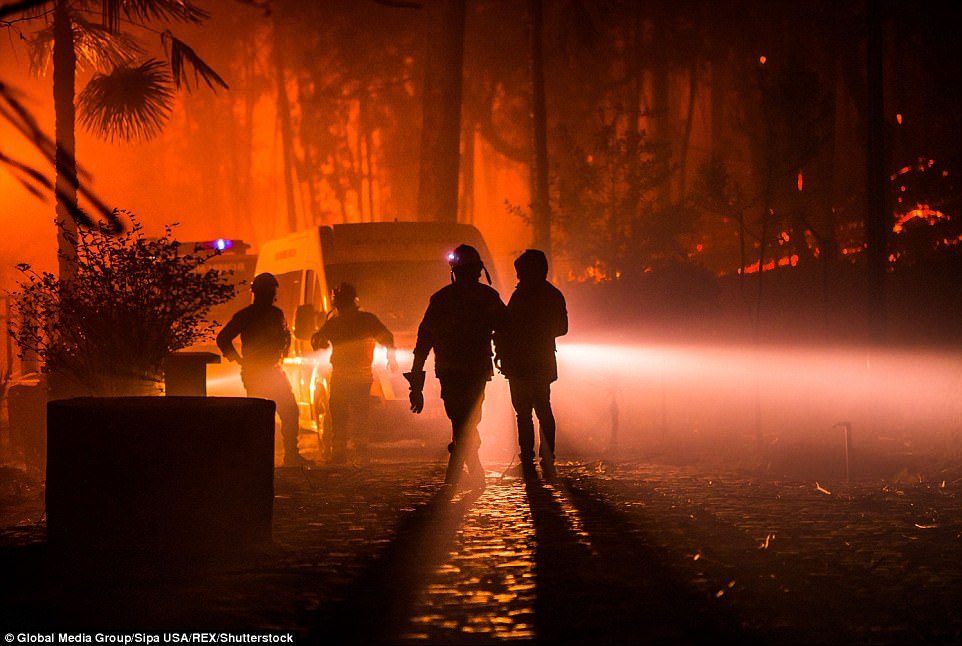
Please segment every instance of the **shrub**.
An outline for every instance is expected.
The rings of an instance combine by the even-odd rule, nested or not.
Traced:
[[[206,318],[211,307],[231,300],[235,291],[228,273],[204,267],[204,263],[219,252],[197,249],[183,250],[173,236],[174,225],[167,225],[162,236],[155,238],[145,237],[142,226],[133,214],[121,211],[132,223],[127,230],[116,234],[104,227],[83,229],[71,235],[76,251],[74,275],[59,278],[49,272],[37,272],[28,265],[17,265],[24,277],[13,296],[15,322],[10,331],[18,344],[21,358],[32,355],[42,361],[44,372],[69,393],[105,396],[142,392],[146,383],[159,381],[166,355],[210,337],[217,323]]]

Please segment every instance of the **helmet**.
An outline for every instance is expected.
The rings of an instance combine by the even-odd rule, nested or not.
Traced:
[[[472,246],[465,244],[461,244],[452,251],[448,253],[447,258],[452,274],[452,281],[463,272],[467,274],[473,271],[477,271],[477,273],[472,279],[477,280],[483,270],[489,286],[492,283],[491,278],[477,249]]]
[[[333,289],[333,302],[335,307],[340,309],[345,306],[350,306],[354,305],[357,298],[357,292],[353,285],[343,282],[337,287]]]
[[[526,249],[513,263],[520,281],[529,281],[546,280],[548,273],[548,261],[543,251],[535,249]]]
[[[251,291],[256,294],[263,293],[276,292],[279,286],[279,283],[273,274],[265,272],[258,275],[254,278],[251,284]]]
[[[466,244],[461,244],[447,255],[448,262],[452,270],[458,267],[464,267],[473,265],[478,266],[482,265],[483,263],[479,253],[474,247]]]

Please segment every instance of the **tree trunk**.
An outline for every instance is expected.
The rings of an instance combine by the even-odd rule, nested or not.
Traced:
[[[762,310],[764,293],[763,288],[764,278],[765,255],[767,243],[769,219],[773,215],[774,187],[774,172],[772,154],[767,154],[767,164],[766,178],[763,190],[763,209],[761,219],[759,247],[759,263],[757,275],[757,290],[753,336],[756,344],[760,338],[761,314]],[[769,135],[769,149],[771,149],[771,135]]]
[[[739,210],[737,217],[739,228],[738,232],[739,238],[739,254],[740,262],[739,285],[739,293],[744,302],[745,296],[745,280],[746,258],[746,235],[745,214],[744,210]]]
[[[530,0],[529,4],[531,27],[532,119],[533,117],[534,143],[532,209],[534,229],[534,246],[543,251],[550,261],[551,253],[551,218],[549,194],[547,135],[547,119],[544,72],[543,33],[543,0]]]
[[[359,98],[359,111],[358,115],[359,139],[363,141],[364,149],[364,175],[367,180],[366,192],[367,196],[369,222],[376,221],[374,198],[374,177],[372,157],[372,142],[371,131],[366,117],[365,100],[363,92]]]
[[[725,154],[723,143],[724,131],[725,89],[723,63],[716,59],[712,63],[711,70],[712,78],[710,111],[711,131],[711,154],[713,158],[722,159]]]
[[[474,193],[475,171],[475,142],[476,132],[472,126],[464,132],[464,152],[462,161],[461,196],[459,204],[459,222],[474,224]]]
[[[628,185],[625,202],[632,213],[637,213],[642,192],[640,148],[643,134],[640,121],[643,92],[643,84],[641,64],[642,25],[640,5],[636,5],[632,12],[632,22],[629,31],[628,45],[625,49],[626,60],[625,67],[627,76],[625,86],[626,94],[625,98],[627,123],[626,132],[626,143],[628,171],[627,177]]]
[[[428,10],[436,15],[429,31],[426,52],[423,92],[423,114],[420,159],[421,157],[418,197],[418,219],[426,221],[457,222],[460,149],[463,51],[464,46],[465,0],[434,0]]]
[[[290,232],[296,231],[298,227],[295,191],[293,175],[293,134],[290,111],[290,104],[287,92],[285,70],[282,49],[278,35],[278,22],[275,16],[274,27],[273,58],[277,88],[277,113],[281,128],[284,184],[288,220],[288,228]]]
[[[68,0],[57,0],[54,9],[53,89],[55,113],[55,132],[56,144],[55,161],[56,219],[60,225],[58,232],[58,268],[61,279],[69,279],[76,274],[76,246],[77,225],[73,216],[78,207],[77,170],[75,155],[75,96],[76,56],[73,40],[72,19],[69,11]]]
[[[693,128],[693,121],[695,108],[697,89],[697,74],[698,66],[696,61],[693,61],[689,71],[689,92],[684,135],[683,137],[678,169],[679,175],[679,200],[685,200],[687,167],[690,144]]]
[[[656,199],[659,210],[667,209],[671,201],[671,166],[673,131],[670,90],[670,72],[665,50],[669,45],[666,41],[664,24],[656,22],[653,26],[652,34],[655,56],[652,69],[651,100],[649,123],[650,142],[657,147],[664,158],[668,172]]]
[[[243,197],[242,210],[235,215],[234,226],[247,232],[246,237],[253,239],[254,221],[252,202],[252,192],[253,180],[252,165],[254,129],[254,114],[256,98],[254,92],[244,92],[244,125],[242,163],[244,193]],[[245,80],[249,85],[254,83],[256,64],[256,46],[249,42],[244,45],[245,66]]]
[[[873,341],[880,341],[884,338],[886,323],[885,277],[887,260],[887,231],[889,227],[885,197],[888,190],[886,172],[884,132],[883,47],[881,0],[867,0],[867,31],[866,54],[867,76],[866,199],[866,215],[865,225],[867,249],[868,327]]]

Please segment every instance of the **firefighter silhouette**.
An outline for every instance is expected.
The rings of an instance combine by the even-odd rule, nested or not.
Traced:
[[[397,371],[393,335],[374,314],[359,309],[355,287],[343,282],[334,292],[333,302],[336,314],[325,322],[321,329],[312,336],[311,343],[314,351],[333,345],[331,357],[332,368],[330,406],[333,433],[331,461],[336,464],[346,462],[348,440],[353,440],[356,454],[361,461],[367,461],[367,424],[373,377],[371,367],[375,345],[384,345],[388,351],[388,364],[392,371]]]
[[[216,340],[218,348],[228,360],[240,363],[242,380],[248,396],[274,400],[281,423],[285,466],[303,466],[311,463],[298,453],[298,407],[289,382],[280,367],[280,362],[287,353],[291,342],[291,335],[283,312],[274,305],[279,284],[271,273],[262,273],[255,277],[251,285],[253,296],[252,304],[238,311],[219,333]],[[234,340],[239,334],[243,356],[235,349]]]
[[[547,478],[554,474],[555,441],[556,425],[550,402],[550,384],[557,379],[556,347],[555,338],[567,334],[568,320],[564,295],[547,280],[548,270],[547,258],[541,250],[528,249],[514,263],[519,281],[507,305],[504,321],[496,336],[497,360],[500,370],[509,381],[512,404],[516,412],[522,470],[529,473],[533,470],[535,436],[532,411],[537,415],[541,435],[540,452],[542,472]]]
[[[478,282],[483,271],[490,285],[490,278],[477,250],[467,245],[461,245],[447,256],[451,269],[452,283],[433,294],[419,327],[411,372],[404,374],[410,384],[410,402],[412,412],[420,413],[424,407],[423,387],[425,379],[424,365],[430,350],[434,350],[436,375],[440,382],[445,412],[451,421],[453,438],[448,447],[450,454],[445,480],[446,485],[455,486],[462,480],[463,466],[467,467],[469,488],[483,488],[484,472],[478,456],[480,438],[477,427],[480,421],[485,387],[493,375],[492,356],[492,337],[504,314],[504,305],[496,290]]]

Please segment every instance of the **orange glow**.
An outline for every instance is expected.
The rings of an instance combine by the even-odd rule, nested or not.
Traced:
[[[761,55],[758,60],[761,65],[765,65],[767,61],[767,57],[765,55]]]
[[[803,189],[804,181],[803,174],[800,170],[797,175],[797,189],[800,193]]]
[[[903,122],[903,116],[901,113],[897,113],[896,116],[896,120],[899,125],[901,125]]]

